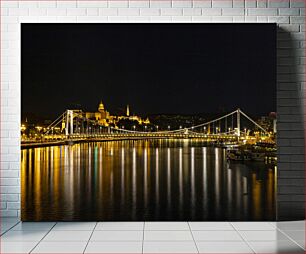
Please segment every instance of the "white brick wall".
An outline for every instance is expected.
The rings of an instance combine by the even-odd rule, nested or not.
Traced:
[[[19,149],[20,103],[20,29],[19,24],[23,22],[262,22],[275,22],[279,24],[278,41],[278,103],[277,107],[279,119],[279,132],[278,141],[281,147],[278,152],[278,182],[278,212],[280,220],[286,216],[285,210],[302,211],[305,203],[297,200],[304,200],[303,195],[304,187],[303,182],[291,186],[286,179],[301,179],[304,175],[304,122],[303,117],[305,69],[305,45],[304,41],[305,25],[305,0],[299,0],[171,0],[141,0],[77,1],[15,1],[1,0],[1,7],[1,125],[1,152],[0,177],[1,191],[0,202],[1,216],[19,216],[20,196],[20,153]]]

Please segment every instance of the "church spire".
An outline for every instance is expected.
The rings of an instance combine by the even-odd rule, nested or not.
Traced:
[[[129,106],[130,105],[127,105],[126,114],[126,116],[129,116],[130,115]]]

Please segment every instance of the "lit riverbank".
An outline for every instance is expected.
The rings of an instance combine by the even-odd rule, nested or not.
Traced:
[[[67,145],[82,143],[99,142],[123,141],[134,140],[154,140],[158,139],[165,140],[195,140],[205,142],[206,146],[214,146],[221,147],[227,145],[235,145],[235,143],[231,142],[217,142],[214,140],[208,140],[207,138],[191,137],[186,138],[178,137],[170,137],[172,138],[159,136],[155,137],[129,137],[125,136],[127,137],[122,137],[100,138],[96,138],[78,139],[55,140],[45,141],[22,141],[21,144],[21,149],[35,148],[42,147],[56,146]]]

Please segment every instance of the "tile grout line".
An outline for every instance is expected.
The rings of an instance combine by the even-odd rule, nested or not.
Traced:
[[[92,236],[97,226],[98,222],[96,222],[96,223],[89,238],[87,242],[83,252],[82,253],[84,254],[86,250]]]
[[[143,254],[144,252],[143,253],[144,249],[144,240],[145,226],[145,220],[143,223],[143,234],[142,245],[142,249],[141,253]]]
[[[305,248],[301,246],[301,245],[288,235],[282,230],[278,228],[275,228],[282,233],[288,238],[290,239],[288,240],[290,240],[300,247],[305,251]]]
[[[114,232],[119,231],[123,232],[128,231],[133,231],[131,232],[136,231],[142,231],[144,230],[129,229],[119,229],[121,230],[117,229],[111,229],[113,230],[108,229],[106,230],[98,230],[96,231],[103,232],[101,231],[106,232]],[[150,231],[161,231],[159,230],[147,230]],[[88,230],[79,230],[82,231],[90,231]],[[60,230],[63,231],[70,231],[68,230]],[[173,231],[175,231],[174,229]]]
[[[19,221],[15,224],[14,224],[8,229],[2,233],[0,235],[1,237],[3,235],[12,229],[20,223],[22,222],[20,221]]]
[[[267,222],[275,229],[277,229],[277,226],[272,223],[273,222]]]
[[[57,222],[50,228],[50,229],[38,242],[28,253],[32,253],[34,250],[45,237],[50,233],[52,229],[56,226]]]
[[[248,242],[248,241],[244,239],[244,237],[240,234],[239,230],[236,229],[232,223],[233,222],[229,222],[234,229],[239,235],[242,239],[252,251],[253,253],[257,253],[256,252]]]
[[[197,243],[194,238],[193,233],[190,226],[189,222],[187,221],[188,226],[192,236],[194,242],[197,250],[197,253],[201,253],[200,252],[198,248]]]

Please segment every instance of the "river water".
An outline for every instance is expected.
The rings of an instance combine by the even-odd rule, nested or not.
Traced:
[[[230,162],[226,160],[226,150],[222,148],[206,147],[201,141],[181,140],[139,140],[137,141],[114,141],[76,144],[69,146],[55,146],[39,148],[23,149],[21,157],[22,220],[29,221],[144,221],[157,221],[216,220],[220,221],[229,220],[275,220],[276,167],[259,162]]]

